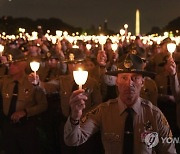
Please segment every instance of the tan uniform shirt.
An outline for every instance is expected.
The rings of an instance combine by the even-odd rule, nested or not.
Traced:
[[[57,80],[53,80],[49,82],[45,83],[43,83],[43,85],[47,93],[55,92],[59,92],[60,94],[61,102],[61,106],[62,112],[65,117],[68,117],[70,113],[70,111],[69,100],[72,93],[72,89],[74,82],[73,76],[71,75],[63,75],[65,76],[60,76]],[[86,82],[84,86],[83,84],[83,88],[89,88],[93,90],[91,94],[88,96],[88,100],[86,102],[86,107],[84,111],[85,112],[89,111],[91,108],[99,104],[103,101],[102,100],[100,92],[100,88],[98,82],[94,79],[90,77],[89,76]]]
[[[123,144],[124,125],[127,114],[125,111],[126,107],[121,101],[120,99],[114,99],[100,105],[86,116],[87,117],[83,118],[81,124],[75,126],[71,124],[69,119],[67,120],[64,131],[64,135],[65,143],[70,146],[75,146],[79,145],[83,143],[93,134],[100,129],[101,133],[102,140],[105,151],[106,154],[122,154]],[[158,153],[165,154],[169,153],[173,154],[176,153],[174,144],[168,143],[162,143],[161,137],[165,138],[166,137],[172,137],[171,131],[169,126],[164,116],[158,108],[152,105],[149,101],[139,98],[137,102],[133,105],[134,115],[134,154],[151,154],[154,150]],[[154,148],[148,148],[144,141],[141,137],[145,130],[145,126],[149,123],[150,125],[150,132],[157,132],[159,136],[159,141],[158,145]]]
[[[170,54],[167,52],[159,52],[161,53],[157,53],[150,61],[148,65],[151,65],[149,66],[151,70],[152,69],[151,71],[156,72],[158,74],[164,72],[164,67],[163,66],[159,66],[159,64],[163,63],[165,58],[166,57]]]
[[[16,111],[21,111],[25,109],[26,109],[28,117],[36,115],[46,110],[47,106],[47,102],[46,97],[44,93],[41,88],[37,86],[33,86],[32,83],[29,82],[27,76],[24,74],[20,81],[19,79],[18,90],[18,95],[16,107]],[[0,91],[2,95],[3,101],[3,111],[6,116],[8,115],[10,105],[13,92],[14,85],[14,81],[11,76],[4,76],[0,81]]]
[[[141,87],[141,91],[140,96],[145,99],[150,101],[152,104],[157,106],[158,90],[158,89],[154,80],[149,77],[144,77],[144,84],[142,88]]]

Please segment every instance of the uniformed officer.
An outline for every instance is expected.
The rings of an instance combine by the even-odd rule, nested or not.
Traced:
[[[80,120],[82,115],[82,110],[86,107],[85,102],[88,98],[83,94],[84,90],[80,90],[74,91],[70,98],[71,114],[68,119],[65,126],[64,130],[64,134],[65,143],[70,146],[77,146],[87,141],[91,135],[95,133],[97,130],[101,130],[101,137],[106,154],[110,154],[133,153],[137,154],[142,153],[147,154],[156,152],[157,153],[176,153],[176,150],[174,144],[165,141],[165,138],[171,139],[172,136],[170,128],[166,119],[160,110],[150,102],[140,97],[140,91],[143,84],[143,76],[150,75],[150,73],[143,70],[143,64],[141,59],[137,56],[131,54],[126,56],[124,60],[121,63],[117,71],[110,72],[109,74],[113,75],[117,75],[117,84],[119,92],[118,98],[109,101],[105,103],[100,104],[97,108],[86,114],[86,116]],[[125,151],[129,151],[129,153]]]
[[[3,76],[8,74],[8,68],[7,57],[3,55],[4,56],[0,56],[0,76]]]
[[[150,100],[153,105],[157,105],[158,93],[158,91],[156,83],[152,78],[154,78],[155,74],[150,77],[146,76],[144,78],[144,83],[142,88],[141,89],[140,96],[145,99]],[[143,63],[143,67],[146,71],[147,61],[147,54],[145,50],[144,49],[133,44],[131,44],[129,48],[129,52],[138,56],[142,59]]]
[[[176,66],[177,66],[173,58],[171,57],[169,57],[165,66],[165,72],[169,75],[170,79],[170,85],[169,85],[172,92],[172,95],[168,97],[172,97],[174,101],[173,102],[177,104],[173,104],[174,110],[172,111],[171,109],[169,112],[169,110],[172,105],[168,107],[167,113],[170,113],[168,114],[167,115],[170,120],[171,120],[170,123],[174,134],[173,135],[177,137],[179,137],[180,135],[180,117],[179,113],[180,109],[180,96],[179,98],[180,90],[179,80],[180,78],[179,74],[176,70]],[[178,144],[176,144],[176,148],[178,153],[180,152],[180,145]],[[167,97],[166,100],[169,100]],[[172,103],[172,101],[170,102]]]
[[[161,67],[161,72],[158,73],[155,78],[155,81],[158,88],[158,99],[157,104],[158,106],[162,111],[166,117],[170,125],[172,132],[174,136],[178,136],[179,134],[179,132],[176,121],[176,100],[173,93],[174,89],[173,90],[174,86],[175,85],[171,84],[177,80],[177,78],[174,71],[171,72],[169,67],[173,67],[171,65],[175,66],[175,63],[173,59],[170,54],[171,53],[167,53],[167,54],[162,61],[159,61],[159,67]],[[167,43],[165,43],[166,45],[167,47]],[[176,72],[176,67],[175,70]],[[175,87],[177,86],[176,84]],[[164,47],[164,44],[163,45]]]
[[[3,125],[4,145],[5,151],[7,154],[18,153],[29,154],[36,153],[34,154],[40,153],[38,138],[38,133],[36,127],[36,116],[47,109],[47,101],[44,93],[41,88],[33,85],[29,81],[27,76],[25,73],[25,69],[27,65],[25,61],[25,57],[19,49],[14,49],[9,57],[9,75],[5,76],[0,79],[0,91],[2,95],[3,103],[3,107],[4,121]]]
[[[162,66],[162,64],[163,66],[166,60],[169,55],[167,48],[167,44],[171,42],[171,39],[170,38],[166,38],[161,42],[160,47],[160,52],[155,54],[150,60],[148,64],[148,68],[151,68],[149,69],[157,73],[158,74],[163,72],[164,70]]]
[[[85,144],[84,144],[82,148],[71,148],[65,145],[64,142],[63,135],[64,129],[64,125],[67,119],[70,114],[70,111],[69,100],[73,90],[76,90],[78,87],[74,81],[73,75],[73,71],[80,67],[83,68],[84,66],[83,62],[85,57],[85,56],[81,50],[72,48],[72,49],[67,52],[69,53],[64,61],[68,64],[68,73],[67,75],[63,75],[55,79],[48,82],[40,82],[40,86],[43,87],[46,92],[47,93],[58,92],[60,96],[60,110],[61,118],[60,131],[61,153],[71,154],[72,153],[83,153],[84,149],[90,148],[89,153],[94,153],[90,150],[98,151],[100,149],[95,148],[94,150],[92,145],[90,146],[87,144],[92,144],[96,146],[96,142],[97,143],[95,139],[90,142],[91,143]],[[102,100],[100,92],[99,84],[98,83],[94,78],[90,77],[88,77],[87,81],[83,86],[84,89],[86,89],[89,100],[85,102],[87,107],[83,112],[83,114],[84,114],[92,108],[93,108],[99,104]],[[97,138],[97,136],[94,137]]]

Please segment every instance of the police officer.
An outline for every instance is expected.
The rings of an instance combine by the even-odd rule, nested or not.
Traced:
[[[148,68],[150,68],[150,70],[156,72],[158,74],[163,72],[164,70],[162,66],[162,64],[163,66],[166,60],[169,55],[167,48],[167,44],[171,42],[171,39],[170,38],[166,38],[161,42],[160,46],[159,51],[160,49],[160,52],[155,54],[150,60],[148,64]]]
[[[145,99],[150,100],[153,105],[157,105],[158,93],[158,89],[156,83],[152,78],[154,78],[155,74],[154,75],[153,73],[151,77],[145,76],[144,79],[144,83],[142,88],[141,89],[140,96]],[[142,59],[143,63],[143,67],[146,71],[147,61],[147,55],[146,51],[142,48],[133,44],[132,43],[129,47],[129,52],[138,56]]]
[[[24,55],[22,53],[19,49],[13,49],[9,60],[9,75],[5,76],[0,79],[0,91],[2,95],[3,103],[3,107],[4,121],[3,125],[4,145],[5,151],[7,154],[18,153],[29,154],[36,153],[40,153],[38,138],[38,133],[36,127],[36,116],[47,109],[47,101],[44,93],[41,88],[33,85],[29,81],[27,76],[25,73],[25,69],[27,65],[25,59]]]
[[[171,106],[168,107],[169,114],[167,114],[168,118],[171,117],[170,122],[173,132],[175,137],[179,137],[180,135],[180,117],[179,113],[180,107],[180,96],[179,98],[180,90],[179,79],[180,79],[178,75],[179,74],[176,69],[176,65],[177,66],[173,58],[171,57],[169,57],[167,61],[167,62],[164,67],[165,67],[165,72],[169,75],[170,79],[170,85],[169,85],[172,92],[172,95],[168,97],[172,97],[174,101],[175,104],[173,104],[174,110],[172,111],[171,109],[169,112],[169,110]],[[176,144],[176,148],[178,153],[180,152],[180,145],[178,144]],[[166,99],[168,99],[167,97]]]
[[[133,153],[137,154],[142,153],[146,154],[155,152],[164,154],[165,153],[176,153],[176,150],[174,144],[165,142],[161,139],[172,137],[171,131],[166,119],[160,110],[150,102],[146,100],[139,97],[141,88],[143,85],[143,76],[150,75],[149,72],[143,71],[142,60],[137,56],[131,54],[126,56],[124,60],[121,63],[118,70],[108,73],[112,75],[117,75],[117,84],[119,92],[118,98],[109,101],[105,103],[100,104],[97,108],[88,113],[81,121],[82,111],[85,107],[85,102],[88,98],[83,94],[84,90],[80,90],[74,91],[70,98],[71,114],[68,119],[66,123],[64,133],[65,133],[64,138],[67,145],[72,146],[77,146],[87,141],[90,136],[98,130],[100,130],[102,137],[101,137],[105,151],[105,153],[110,154]]]
[[[61,153],[65,153],[69,154],[73,153],[82,153],[85,149],[89,148],[89,154],[93,152],[90,150],[100,150],[96,148],[94,149],[93,148],[93,146],[91,146],[84,144],[82,148],[71,148],[65,145],[64,142],[63,135],[64,129],[64,125],[67,119],[70,114],[70,110],[69,101],[72,91],[78,89],[78,85],[74,82],[73,73],[74,70],[77,70],[78,66],[84,69],[84,65],[83,63],[85,56],[82,51],[78,49],[73,48],[68,51],[67,58],[63,61],[68,64],[68,73],[67,75],[63,75],[55,79],[48,82],[40,82],[40,86],[43,87],[46,92],[47,93],[58,92],[60,96],[60,115],[61,113],[60,131]],[[88,77],[87,81],[83,86],[84,89],[86,89],[87,95],[87,97],[90,99],[86,102],[87,108],[83,111],[83,115],[84,114],[96,106],[102,101],[98,82],[93,78],[92,77]],[[92,141],[87,144],[92,144],[96,146],[96,140],[98,139],[92,139]],[[33,79],[33,73],[32,75],[31,73],[30,78],[32,77]],[[97,138],[96,135],[95,138]]]

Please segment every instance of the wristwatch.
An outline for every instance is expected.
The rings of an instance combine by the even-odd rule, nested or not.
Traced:
[[[79,125],[79,120],[76,120],[71,117],[70,116],[70,121],[72,125]]]

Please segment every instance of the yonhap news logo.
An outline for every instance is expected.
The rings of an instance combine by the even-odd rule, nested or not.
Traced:
[[[152,132],[148,134],[147,134],[145,138],[145,142],[148,148],[152,148],[156,146],[159,142],[159,140],[158,133],[156,132]]]
[[[145,137],[145,142],[148,148],[152,148],[156,146],[159,142],[159,139],[162,143],[162,144],[166,143],[167,144],[173,144],[171,143],[176,144],[180,144],[180,137],[161,137],[160,140],[157,132],[150,132],[152,133],[148,133]]]

